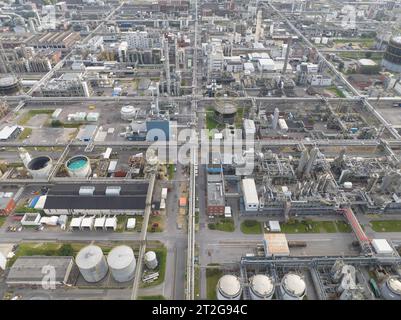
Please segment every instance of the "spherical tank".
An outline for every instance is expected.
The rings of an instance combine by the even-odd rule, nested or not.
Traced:
[[[144,258],[146,266],[150,269],[155,269],[158,265],[157,256],[156,258],[156,253],[153,251],[149,251],[145,254]]]
[[[305,282],[302,277],[296,274],[292,273],[288,273],[283,277],[281,285],[281,289],[282,295],[284,300],[302,300],[306,292],[306,286]]]
[[[47,178],[49,175],[52,168],[52,159],[48,156],[40,156],[34,158],[28,162],[27,167],[28,171],[29,171],[33,178]]]
[[[242,289],[241,284],[239,278],[233,275],[224,275],[219,279],[216,290],[217,298],[219,300],[239,300],[241,296],[242,292]]]
[[[79,155],[71,158],[66,162],[66,165],[67,171],[70,177],[88,177],[91,173],[91,167],[89,158],[83,155]]]
[[[134,276],[135,272],[136,265],[136,261],[133,250],[129,246],[122,245],[112,249],[108,255],[107,260],[110,270],[114,279],[118,282],[126,282],[132,280]]]
[[[391,276],[383,283],[381,287],[381,291],[382,295],[385,300],[401,300],[401,278],[395,276]]]
[[[90,245],[81,249],[76,257],[76,263],[82,275],[87,282],[97,282],[103,279],[106,275],[108,271],[108,266],[106,260],[100,247],[94,245]]]
[[[271,300],[273,296],[274,292],[274,286],[273,282],[271,278],[265,275],[260,274],[253,276],[250,280],[250,293],[252,300]]]

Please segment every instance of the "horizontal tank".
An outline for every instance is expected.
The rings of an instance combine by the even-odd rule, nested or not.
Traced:
[[[91,173],[91,167],[89,158],[83,155],[79,155],[71,158],[66,162],[66,166],[68,174],[71,177],[88,177]]]
[[[302,300],[305,295],[306,291],[306,286],[305,282],[301,276],[297,274],[293,273],[287,273],[283,278],[281,284],[281,290],[282,296],[284,300]]]
[[[401,300],[401,278],[396,276],[391,276],[383,283],[381,287],[381,291],[382,295],[385,300]]]
[[[108,266],[106,260],[100,247],[94,245],[90,245],[85,247],[80,250],[76,257],[76,263],[83,277],[86,281],[91,283],[98,282],[106,276],[108,272]]]
[[[259,274],[250,278],[250,291],[251,299],[254,300],[271,300],[273,296],[274,292],[274,284],[271,278],[265,275]]]
[[[125,245],[121,245],[116,247],[112,249],[108,255],[107,260],[111,273],[114,279],[118,282],[127,282],[133,279],[135,272],[136,265],[136,261],[133,250],[129,247]]]
[[[219,280],[216,289],[217,300],[239,300],[241,297],[242,291],[242,287],[239,278],[233,275],[223,275]]]
[[[41,156],[31,159],[26,165],[28,170],[34,179],[35,178],[47,178],[49,175],[52,168],[52,159],[48,156]]]
[[[150,269],[155,269],[158,265],[157,256],[156,258],[156,253],[153,251],[149,251],[145,254],[144,258],[146,266]]]

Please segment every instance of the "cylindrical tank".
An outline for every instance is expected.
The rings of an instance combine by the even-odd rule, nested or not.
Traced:
[[[156,258],[156,253],[153,251],[149,251],[145,254],[144,258],[146,266],[150,269],[155,269],[158,265],[157,256]]]
[[[123,120],[130,120],[134,119],[136,113],[136,109],[133,106],[129,105],[128,106],[124,106],[122,107],[120,113],[122,121]]]
[[[250,278],[250,295],[252,300],[271,300],[273,296],[274,292],[274,284],[271,278],[267,276],[262,274],[258,274]]]
[[[217,300],[239,300],[241,296],[242,292],[242,289],[241,284],[239,278],[233,275],[223,275],[219,280],[216,289]]]
[[[20,90],[21,86],[20,80],[17,77],[11,76],[0,77],[0,94],[10,94],[15,93]]]
[[[91,169],[90,162],[89,158],[83,155],[78,155],[69,159],[66,163],[66,165],[67,171],[70,177],[88,177],[91,173]]]
[[[134,276],[135,272],[136,265],[136,261],[133,250],[129,247],[125,245],[121,245],[116,247],[112,249],[108,255],[107,260],[111,273],[114,279],[118,282],[126,282],[132,280]]]
[[[388,45],[385,53],[383,57],[382,64],[385,68],[391,71],[399,73],[401,72],[401,36],[397,36],[392,38],[391,38]]]
[[[52,159],[48,156],[40,156],[32,159],[28,162],[27,167],[28,171],[29,171],[33,178],[47,178],[49,175],[52,168]]]
[[[281,284],[281,292],[284,300],[302,300],[305,295],[306,291],[306,286],[305,282],[301,276],[297,274],[293,273],[287,273],[283,278]]]
[[[384,281],[381,287],[381,291],[382,297],[386,300],[401,300],[401,277],[394,276],[390,276],[385,282]]]
[[[97,282],[103,279],[106,275],[108,271],[108,266],[106,260],[100,247],[94,245],[90,245],[81,249],[76,257],[76,263],[82,275],[87,282]]]

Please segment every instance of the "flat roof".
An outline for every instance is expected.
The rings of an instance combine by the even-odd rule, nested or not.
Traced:
[[[270,256],[274,255],[281,256],[288,256],[290,253],[286,236],[284,233],[265,233],[264,236],[264,240],[265,252],[266,256]]]
[[[54,186],[50,188],[47,194],[50,196],[57,195],[79,195],[79,191],[81,187],[95,187],[94,195],[105,195],[106,189],[112,186],[121,187],[120,194],[121,196],[128,195],[146,195],[147,193],[149,183],[150,182],[146,181],[135,183],[117,185],[105,184],[93,184],[89,183],[83,184],[59,184]]]

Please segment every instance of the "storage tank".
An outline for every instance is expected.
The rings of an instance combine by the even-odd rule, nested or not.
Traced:
[[[67,171],[70,177],[88,177],[91,173],[91,169],[90,162],[89,158],[83,155],[79,155],[71,158],[66,162],[66,165]]]
[[[241,284],[239,278],[233,275],[223,275],[219,280],[216,289],[217,300],[239,300],[241,296],[242,292],[242,289]]]
[[[287,273],[283,278],[281,284],[281,292],[284,300],[302,300],[305,295],[306,291],[306,286],[305,282],[301,276],[297,274],[293,273]]]
[[[128,105],[129,106],[124,106],[122,107],[120,113],[122,121],[123,120],[130,121],[128,120],[133,120],[135,117],[136,112],[136,108],[134,106]]]
[[[94,245],[90,245],[81,249],[76,257],[76,263],[82,275],[87,282],[97,282],[103,279],[106,275],[108,271],[108,266],[106,260],[100,247]]]
[[[262,274],[258,274],[250,278],[250,295],[252,300],[271,300],[273,296],[274,292],[274,286],[273,282],[271,278],[267,276]]]
[[[34,158],[30,160],[26,166],[33,178],[47,178],[49,175],[52,168],[52,159],[48,156],[40,156]]]
[[[150,269],[155,269],[158,265],[157,256],[156,258],[156,253],[153,251],[149,251],[145,254],[144,258],[146,266]]]
[[[127,282],[133,279],[135,272],[136,265],[136,261],[133,250],[129,247],[125,245],[121,245],[116,247],[112,249],[108,255],[107,260],[111,273],[114,279],[118,282]]]
[[[391,276],[382,284],[381,289],[382,297],[386,300],[401,300],[401,278],[396,276]]]

